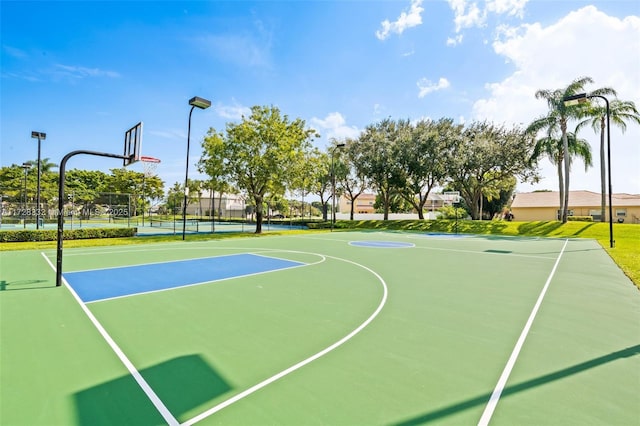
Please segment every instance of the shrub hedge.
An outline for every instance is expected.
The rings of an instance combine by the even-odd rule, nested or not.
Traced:
[[[88,239],[99,238],[110,238],[131,237],[135,236],[137,232],[137,228],[82,228],[73,230],[64,230],[63,235],[64,240]],[[37,241],[53,241],[57,240],[57,230],[10,230],[0,232],[0,242],[14,242]]]
[[[568,216],[567,219],[569,221],[576,221],[589,222],[593,222],[593,217],[591,216]]]

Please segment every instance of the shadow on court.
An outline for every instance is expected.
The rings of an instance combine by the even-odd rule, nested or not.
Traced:
[[[185,413],[231,390],[231,386],[199,355],[186,355],[169,360],[139,371],[159,398],[176,418]],[[165,422],[132,376],[129,374],[81,391],[74,395],[78,416],[78,424],[85,425],[165,424]]]
[[[502,393],[501,398],[538,386],[567,377],[604,364],[620,359],[640,355],[640,345],[636,345],[601,357],[595,358],[585,362],[533,379],[506,387]],[[481,405],[486,405],[491,395],[491,392],[433,411],[424,414],[395,424],[395,426],[408,426],[425,424],[456,413],[462,411]]]
[[[47,282],[47,280],[21,280],[9,282],[5,280],[0,280],[0,291],[4,291],[25,290],[34,289],[51,288],[51,285],[45,286],[34,286],[31,284],[37,284]]]

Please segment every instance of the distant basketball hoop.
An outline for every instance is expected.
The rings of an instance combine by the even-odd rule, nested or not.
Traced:
[[[451,205],[460,203],[460,192],[458,191],[448,191],[443,193],[443,196],[445,204],[447,204]]]

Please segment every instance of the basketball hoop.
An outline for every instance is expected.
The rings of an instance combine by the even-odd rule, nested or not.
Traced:
[[[449,204],[450,205],[460,203],[460,192],[458,191],[448,191],[443,193],[443,196],[444,202]]]
[[[138,160],[142,163],[145,178],[152,177],[156,175],[156,171],[158,166],[161,162],[161,160],[153,157],[147,156],[140,156]]]

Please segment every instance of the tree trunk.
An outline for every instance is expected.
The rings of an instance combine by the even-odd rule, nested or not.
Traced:
[[[561,160],[559,160],[557,166],[558,177],[559,191],[559,210],[558,208],[559,215],[556,219],[560,220],[562,215],[564,198],[564,189],[563,168],[563,164]]]
[[[421,193],[420,192],[419,198],[419,202],[417,210],[419,220],[424,220],[424,214],[423,209],[424,211],[424,205],[425,205],[428,198],[429,193],[429,189],[424,196],[424,198],[423,198]]]
[[[382,195],[383,199],[383,220],[387,221],[389,217],[390,203],[390,195],[389,191],[383,191],[381,195]]]
[[[256,228],[255,233],[257,234],[261,234],[262,230],[263,212],[263,197],[258,195],[254,195],[256,218]]]

